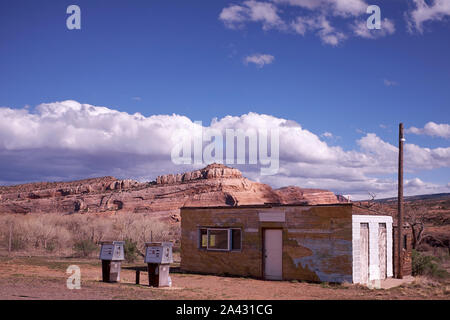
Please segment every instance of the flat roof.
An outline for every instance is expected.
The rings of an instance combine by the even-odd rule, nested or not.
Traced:
[[[315,207],[338,206],[353,206],[353,203],[344,203],[322,204],[307,204],[303,203],[293,204],[288,204],[268,203],[263,204],[246,205],[230,206],[185,206],[180,208],[181,210],[186,209],[197,209],[195,210],[202,209],[237,209],[241,208],[245,209],[256,208],[266,208],[289,207]]]

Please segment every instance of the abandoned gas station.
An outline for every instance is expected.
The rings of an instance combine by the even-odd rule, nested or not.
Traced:
[[[258,205],[211,207],[185,207],[181,209],[181,269],[185,271],[206,274],[231,275],[273,280],[301,280],[319,282],[342,282],[367,284],[373,281],[392,277],[395,271],[395,227],[391,216],[377,213],[358,207],[351,203],[341,203],[325,205]],[[410,261],[410,235],[405,227],[404,253],[402,267],[403,275],[411,274]]]

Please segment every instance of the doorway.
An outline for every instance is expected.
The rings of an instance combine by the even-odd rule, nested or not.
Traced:
[[[361,223],[360,226],[360,266],[361,278],[360,282],[364,284],[367,284],[369,280],[369,224],[367,223]]]
[[[264,278],[270,280],[282,280],[282,229],[264,229],[264,244],[263,248],[264,258]]]
[[[379,223],[378,236],[379,246],[378,251],[379,249],[379,261],[380,279],[386,279],[387,271],[387,236],[386,223]]]

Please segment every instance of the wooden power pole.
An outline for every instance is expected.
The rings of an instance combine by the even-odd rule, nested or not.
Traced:
[[[402,280],[403,276],[403,213],[404,209],[403,200],[403,145],[405,141],[403,131],[403,123],[399,123],[399,146],[398,179],[398,217],[397,236],[398,236],[397,243],[398,243],[397,250],[397,278]]]

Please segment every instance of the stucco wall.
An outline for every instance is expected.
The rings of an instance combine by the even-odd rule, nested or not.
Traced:
[[[263,278],[262,244],[262,236],[264,228],[283,228],[283,253],[282,257],[283,279],[288,280],[330,281],[335,282],[352,281],[352,206],[344,205],[339,206],[298,206],[266,208],[191,209],[185,208],[181,210],[182,243],[181,254],[181,268],[189,271],[205,273],[239,275]],[[198,227],[242,227],[242,250],[238,252],[217,252],[198,249]],[[261,221],[260,213],[267,212],[281,212],[285,212],[285,222]]]

